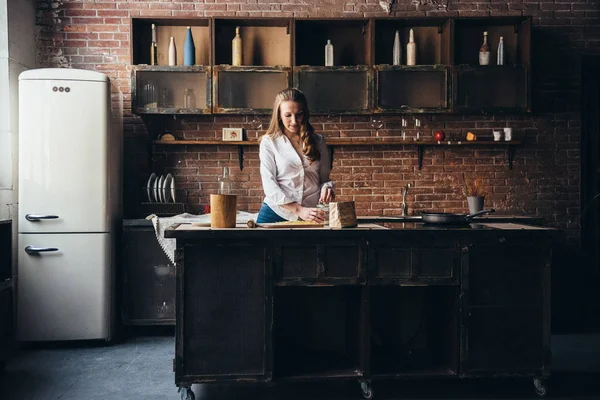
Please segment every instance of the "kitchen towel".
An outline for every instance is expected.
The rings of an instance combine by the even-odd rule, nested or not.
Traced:
[[[196,215],[188,213],[184,213],[170,217],[159,217],[154,214],[147,216],[146,219],[151,220],[153,225],[158,243],[169,259],[175,265],[174,253],[176,248],[176,240],[163,237],[166,229],[175,224],[190,224],[194,222],[201,223],[210,223],[211,219],[211,214]],[[237,211],[236,219],[236,223],[245,224],[251,219],[256,220],[259,213],[250,213],[242,211]]]

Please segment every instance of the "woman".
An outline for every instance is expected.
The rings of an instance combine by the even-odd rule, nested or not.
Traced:
[[[257,218],[258,223],[304,220],[324,223],[325,213],[316,207],[318,203],[328,203],[335,198],[334,185],[330,178],[330,161],[324,137],[315,133],[309,121],[309,113],[306,99],[303,93],[297,89],[289,88],[282,91],[276,96],[269,128],[261,138],[259,155],[260,159],[260,171],[265,197]]]

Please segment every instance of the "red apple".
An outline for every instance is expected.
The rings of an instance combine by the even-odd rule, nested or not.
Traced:
[[[441,141],[445,139],[445,133],[441,130],[439,130],[435,132],[434,137],[436,141]]]

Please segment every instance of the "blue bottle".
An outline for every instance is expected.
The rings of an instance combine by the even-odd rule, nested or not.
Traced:
[[[184,45],[184,66],[191,66],[195,65],[195,47],[192,35],[191,29],[188,25],[187,29],[187,33]]]

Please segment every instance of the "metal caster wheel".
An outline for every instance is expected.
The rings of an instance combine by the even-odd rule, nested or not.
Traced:
[[[547,393],[547,388],[543,380],[538,378],[534,378],[533,381],[534,386],[536,394],[540,397],[545,397]]]
[[[374,396],[374,395],[370,382],[363,381],[359,381],[361,387],[362,395],[366,400],[372,400]]]
[[[178,393],[181,393],[180,398],[181,396],[181,400],[195,400],[195,396],[193,391],[192,391],[191,387],[179,387],[178,389]]]

